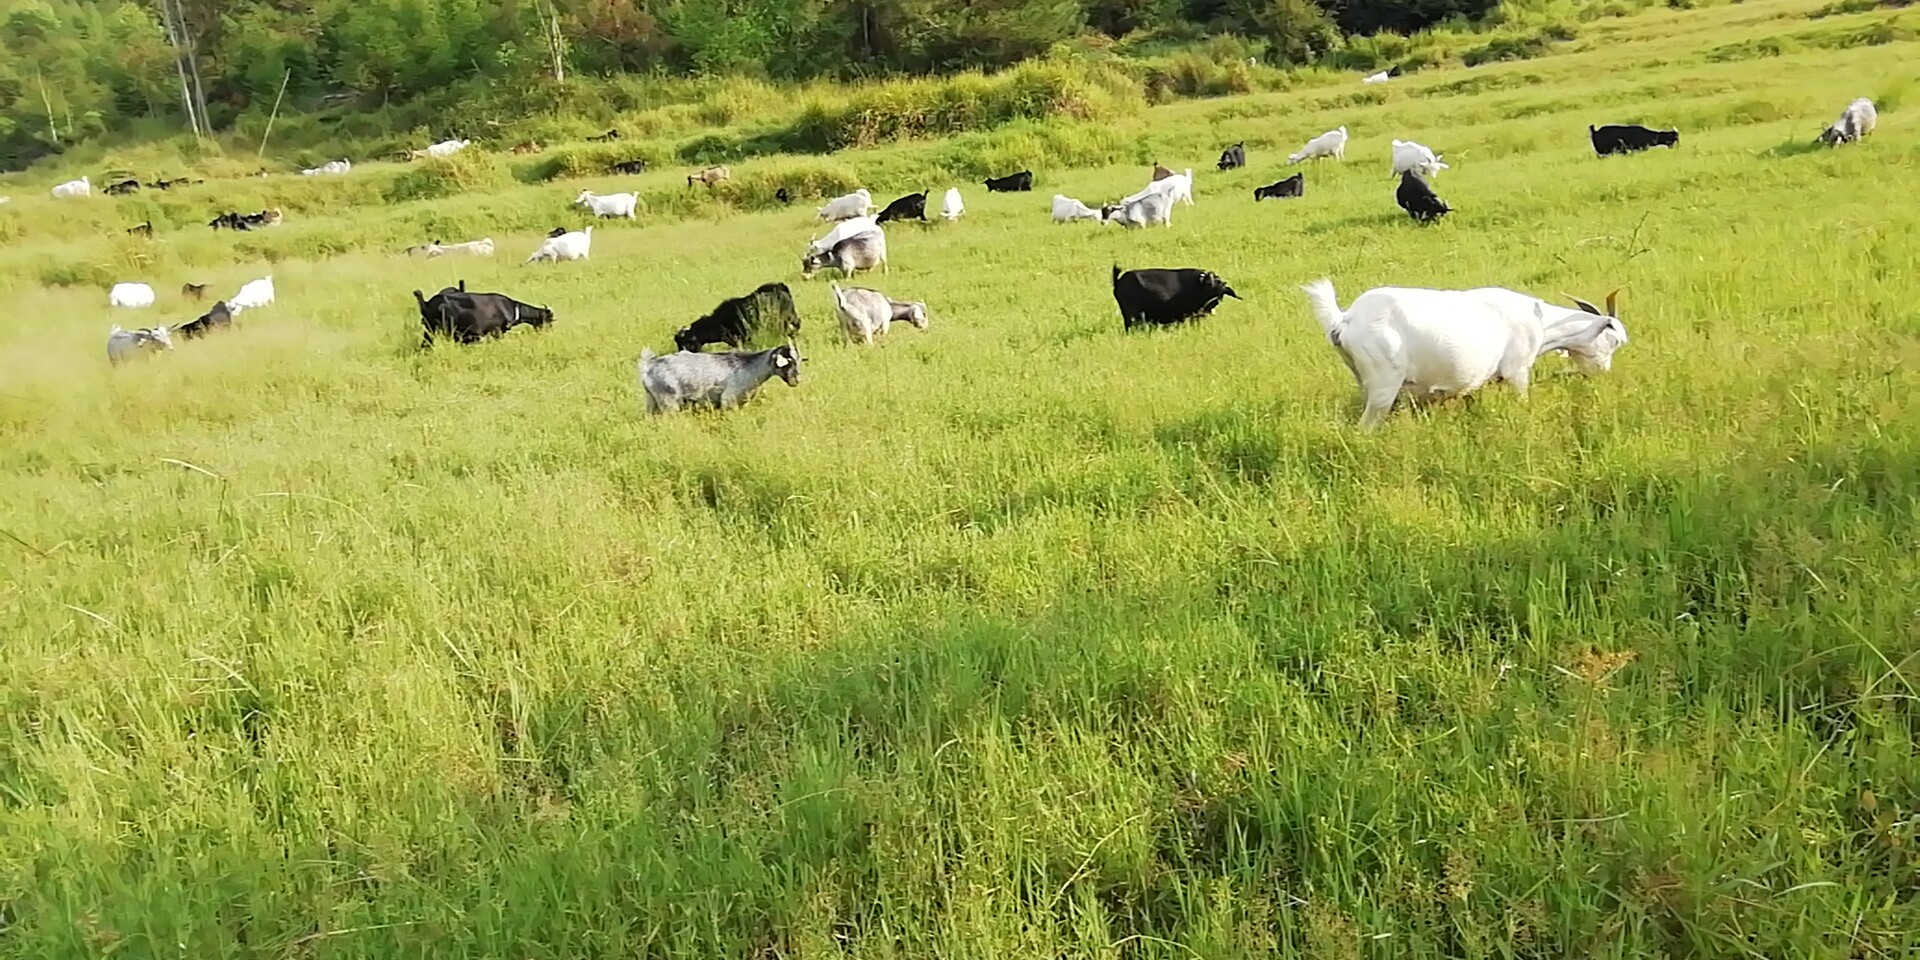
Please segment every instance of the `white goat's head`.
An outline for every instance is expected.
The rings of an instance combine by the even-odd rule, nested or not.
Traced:
[[[1597,316],[1613,318],[1593,339],[1584,345],[1568,348],[1566,352],[1581,374],[1593,375],[1609,371],[1614,351],[1629,342],[1628,334],[1623,322],[1617,318],[1616,300],[1619,290],[1614,290],[1605,298],[1606,310],[1604,314],[1592,304],[1580,298],[1567,295],[1583,312]]]

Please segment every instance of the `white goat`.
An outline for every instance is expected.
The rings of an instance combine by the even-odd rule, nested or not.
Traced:
[[[424,151],[426,156],[438,158],[448,157],[464,149],[472,142],[466,139],[451,139],[427,146]]]
[[[1174,194],[1170,191],[1148,191],[1135,198],[1103,208],[1104,222],[1118,223],[1127,228],[1143,227],[1154,224],[1170,226]]]
[[[107,341],[107,352],[110,363],[117,364],[153,351],[172,349],[171,334],[165,325],[128,331],[115,324],[111,329]]]
[[[865,188],[860,188],[852,193],[835,198],[822,207],[818,209],[818,217],[824,220],[841,220],[866,216],[875,209],[870,192]]]
[[[1586,374],[1610,368],[1612,352],[1627,341],[1625,326],[1613,315],[1615,294],[1608,295],[1608,314],[1575,297],[1580,310],[1567,309],[1501,287],[1461,291],[1384,287],[1363,292],[1342,314],[1331,281],[1323,278],[1303,286],[1316,316],[1356,379],[1363,396],[1362,429],[1378,428],[1403,393],[1422,400],[1469,394],[1498,376],[1525,398],[1533,364],[1542,354],[1564,349]]]
[[[1858,141],[1873,131],[1877,124],[1877,111],[1871,99],[1863,97],[1851,102],[1839,119],[1822,133],[1817,141],[1832,146]]]
[[[1079,220],[1092,220],[1097,221],[1102,219],[1100,211],[1093,209],[1076,199],[1056,194],[1052,201],[1051,215],[1054,222],[1061,223]]]
[[[1396,177],[1407,171],[1414,171],[1425,180],[1431,181],[1440,170],[1449,168],[1438,155],[1425,146],[1413,141],[1405,141],[1394,139],[1392,143],[1392,175]]]
[[[944,197],[942,208],[942,216],[949,221],[955,221],[965,213],[965,207],[961,195],[957,187],[950,187]]]
[[[273,304],[275,300],[275,291],[271,273],[263,277],[244,284],[236,294],[227,301],[231,313],[237,315],[243,310],[261,307]]]
[[[581,230],[564,233],[559,236],[547,238],[526,263],[545,261],[555,262],[588,259],[590,253],[592,225]]]
[[[306,168],[301,171],[301,175],[306,176],[333,175],[342,175],[351,171],[351,162],[346,159],[327,162],[316,168]]]
[[[747,400],[770,378],[778,374],[789,386],[798,386],[800,358],[792,344],[783,344],[763,351],[706,353],[684,351],[658,356],[645,348],[637,364],[637,374],[649,414],[673,413],[688,404],[726,409],[735,408]]]
[[[606,195],[598,195],[584,189],[574,203],[586,206],[597,216],[602,218],[621,217],[636,219],[637,195],[629,192]]]
[[[1307,159],[1330,157],[1340,161],[1344,161],[1344,150],[1348,140],[1347,128],[1343,125],[1335,130],[1329,131],[1309,140],[1300,152],[1293,154],[1289,157],[1289,164],[1297,163]]]
[[[51,189],[51,197],[56,198],[65,198],[91,196],[90,178],[84,175],[82,178],[57,185]]]
[[[111,307],[132,308],[145,308],[153,306],[155,299],[155,294],[151,286],[145,283],[133,282],[129,283],[117,283],[110,289],[109,302]]]
[[[494,255],[494,244],[492,239],[489,237],[478,240],[453,244],[429,244],[424,254],[429,258],[453,254],[461,254],[490,257]]]
[[[898,320],[905,321],[924,331],[929,326],[925,303],[920,301],[908,302],[894,301],[880,292],[865,288],[843,288],[834,282],[831,286],[843,330],[851,339],[858,339],[870,347],[876,334],[883,335],[889,331],[892,322]]]
[[[1387,82],[1390,78],[1388,71],[1383,70],[1371,75],[1362,78],[1362,83],[1371,84]]]
[[[859,216],[844,220],[838,223],[823,237],[809,241],[808,253],[812,254],[829,250],[842,241],[864,233],[882,231],[880,224],[871,216]]]

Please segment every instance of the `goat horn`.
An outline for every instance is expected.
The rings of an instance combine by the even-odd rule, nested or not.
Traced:
[[[1601,315],[1599,310],[1595,306],[1581,298],[1563,292],[1563,295],[1576,304],[1579,308],[1585,312],[1596,315]]]
[[[1605,301],[1607,310],[1606,315],[1610,317],[1617,317],[1616,308],[1616,298],[1620,288],[1617,288],[1608,294]]]

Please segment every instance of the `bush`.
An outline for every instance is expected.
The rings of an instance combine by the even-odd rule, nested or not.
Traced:
[[[637,159],[645,161],[651,169],[673,160],[666,149],[657,143],[620,141],[615,143],[582,145],[551,151],[521,171],[520,179],[529,182],[545,182],[558,179],[605,176],[614,163]]]
[[[1529,59],[1544,55],[1549,50],[1549,43],[1537,36],[1524,37],[1505,37],[1497,39],[1483,46],[1466,51],[1462,56],[1463,62],[1470,67],[1492,62]]]
[[[387,202],[396,203],[427,199],[437,199],[474,191],[498,189],[511,183],[506,170],[493,154],[483,149],[471,148],[444,158],[426,158],[412,162],[412,167],[396,177],[384,195]]]
[[[963,73],[941,80],[891,81],[853,90],[836,102],[818,99],[809,104],[785,134],[776,137],[795,148],[820,153],[893,141],[950,135],[993,128],[1021,119],[1099,119],[1139,106],[1143,98],[1138,86],[1118,72],[1095,65],[1033,62],[996,74]]]

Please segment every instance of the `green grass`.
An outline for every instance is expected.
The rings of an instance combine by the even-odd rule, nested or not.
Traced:
[[[1891,96],[1917,52],[1908,11],[1808,17],[1813,0],[1599,19],[1544,59],[1156,108],[1101,133],[1037,126],[1023,136],[1115,144],[1110,159],[1045,165],[1032,195],[967,194],[960,224],[893,229],[886,293],[930,303],[931,330],[898,327],[871,350],[838,342],[825,281],[797,277],[811,210],[691,205],[600,228],[589,263],[519,265],[587,180],[389,204],[395,166],[320,184],[296,178],[210,183],[180,197],[53,203],[34,189],[0,211],[0,606],[0,957],[630,958],[1909,957],[1920,948],[1920,659],[1919,209],[1910,202],[1920,147],[1908,109],[1884,109],[1874,137],[1838,151],[1799,150],[1856,95]],[[1632,341],[1599,379],[1545,359],[1527,402],[1500,386],[1358,432],[1355,389],[1296,288],[1325,274],[1346,302],[1371,285],[1503,286],[1597,298],[1618,286]],[[735,414],[645,418],[632,360],[718,301],[773,278],[792,283],[805,320],[803,384],[773,385]],[[162,299],[140,322],[186,319],[182,280],[225,293],[271,269],[281,303],[241,317],[235,332],[113,371],[104,360],[105,282],[148,278]],[[1123,336],[1107,281],[1113,263],[1214,268],[1246,296],[1189,328]],[[460,279],[554,307],[559,323],[479,346],[420,352],[411,292]],[[1098,203],[1144,182],[1143,158],[1198,168],[1197,204],[1146,233],[1047,222],[1054,191]],[[832,164],[891,198],[959,147],[935,141],[742,165],[735,174]],[[1392,207],[1387,140],[1427,142],[1454,164],[1436,183],[1458,212],[1422,230]],[[1309,166],[1303,201],[1251,203],[1304,137],[1346,122],[1349,161]],[[1681,126],[1681,149],[1597,160],[1584,128],[1619,119]],[[401,259],[437,217],[452,241],[493,234],[494,261]],[[287,207],[287,227],[234,237],[195,227],[215,208]],[[152,209],[178,217],[149,244],[118,234]],[[1804,35],[1857,37],[1884,25],[1906,37],[1838,49]],[[1714,54],[1773,36],[1801,39],[1760,59]],[[1215,175],[1212,157],[1245,139],[1252,168]]]

